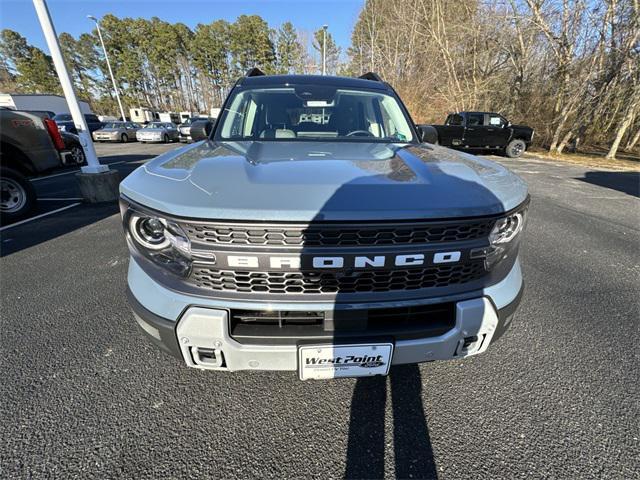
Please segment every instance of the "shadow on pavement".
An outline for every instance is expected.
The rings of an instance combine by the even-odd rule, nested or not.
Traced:
[[[586,172],[584,178],[578,178],[578,180],[611,189],[637,197],[640,197],[640,172],[623,172],[601,171],[596,171],[594,172]]]
[[[102,204],[84,204],[56,214],[8,229],[0,233],[0,258],[48,241],[104,219],[119,212],[119,208],[117,202]]]
[[[41,218],[37,218],[29,222],[6,229],[0,233],[0,258],[50,240],[101,220],[119,212],[117,202],[103,204],[84,204]],[[74,173],[77,167],[51,172],[52,177],[36,179],[34,183],[38,198],[56,197],[63,199],[67,197],[79,197],[80,194]],[[125,154],[118,157],[118,164],[111,167],[119,172],[122,180],[145,161],[155,156],[145,154]],[[27,219],[36,217],[41,214],[45,214],[53,210],[73,204],[78,200],[73,199],[66,201],[53,201],[39,200],[36,208]],[[0,225],[5,227],[23,220]],[[101,156],[102,164],[113,164],[113,161],[106,163]],[[66,172],[69,174],[61,175],[55,175]]]
[[[393,413],[393,442],[396,478],[414,478],[433,479],[438,478],[422,401],[422,391],[421,380],[418,364],[393,367],[389,377],[392,409]],[[385,437],[385,411],[387,396],[387,377],[376,376],[358,379],[353,393],[347,451],[345,478],[364,478],[371,479],[384,477]]]

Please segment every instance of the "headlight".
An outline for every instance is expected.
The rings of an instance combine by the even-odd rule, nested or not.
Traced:
[[[153,250],[161,250],[169,246],[169,240],[165,233],[165,228],[166,220],[164,223],[159,217],[153,217],[141,216],[137,214],[131,214],[129,222],[129,231],[135,241],[146,249]]]
[[[491,245],[497,245],[511,242],[522,230],[524,226],[524,211],[515,213],[507,217],[502,218],[497,221],[489,237]]]
[[[521,209],[507,216],[498,219],[495,224],[489,236],[489,247],[476,249],[471,251],[471,258],[484,258],[486,270],[490,270],[497,264],[508,257],[513,252],[517,252],[519,241],[519,235],[524,228],[528,204]]]
[[[179,225],[163,217],[153,214],[139,211],[135,208],[122,204],[122,210],[125,229],[131,242],[138,252],[156,264],[165,268],[177,275],[186,276],[191,272],[191,250],[190,241]]]

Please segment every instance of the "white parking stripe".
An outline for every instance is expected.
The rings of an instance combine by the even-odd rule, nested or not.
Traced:
[[[76,206],[81,205],[81,201],[55,210],[38,215],[6,226],[0,228],[0,232],[10,228],[18,226],[50,215],[72,208]]]
[[[33,182],[56,177],[80,172],[81,170],[79,169],[77,170],[73,170],[41,177],[31,178],[30,181]],[[105,163],[103,164],[109,166],[113,165],[116,165],[128,162],[126,161],[119,161],[117,162],[109,163]]]

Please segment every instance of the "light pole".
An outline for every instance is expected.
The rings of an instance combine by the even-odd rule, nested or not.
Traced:
[[[62,88],[82,146],[85,152],[85,156],[87,160],[87,166],[82,167],[82,171],[89,174],[100,173],[109,171],[108,166],[100,164],[96,154],[90,133],[76,97],[74,89],[61,52],[57,37],[45,0],[32,0],[51,55]]]
[[[113,87],[119,107],[122,119],[122,121],[126,121],[126,116],[122,105],[117,86],[110,63],[101,32],[100,25],[98,19],[94,16],[88,14],[87,18],[94,21],[96,25],[99,38],[105,57],[110,76],[112,81]]]
[[[329,26],[325,24],[322,28],[323,28],[323,37],[322,58],[322,75],[326,75],[326,34],[328,27]]]

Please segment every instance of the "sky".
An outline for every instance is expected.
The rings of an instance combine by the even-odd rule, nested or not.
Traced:
[[[233,21],[241,14],[257,14],[267,21],[271,28],[275,28],[287,21],[291,21],[297,29],[312,32],[326,23],[337,44],[344,50],[349,46],[351,31],[364,2],[363,0],[256,0],[252,1],[187,0],[46,0],[49,8],[57,33],[68,32],[77,38],[81,33],[90,32],[94,27],[93,22],[87,19],[87,15],[93,15],[99,18],[108,13],[121,17],[140,17],[149,18],[155,16],[172,23],[181,22],[193,28],[199,23],[209,23],[218,19]],[[16,31],[25,37],[29,43],[48,52],[44,38],[31,0],[0,0],[0,29],[8,28]]]

